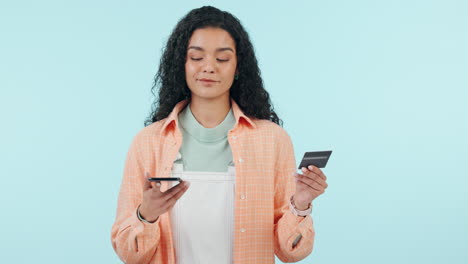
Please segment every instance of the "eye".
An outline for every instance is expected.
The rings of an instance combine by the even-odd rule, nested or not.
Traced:
[[[203,58],[195,58],[191,57],[191,60],[198,61],[199,61]]]
[[[217,61],[222,62],[226,62],[230,60],[228,59],[217,59]]]

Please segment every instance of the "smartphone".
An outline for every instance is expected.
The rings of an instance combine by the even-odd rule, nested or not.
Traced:
[[[148,178],[148,180],[153,182],[164,181],[179,181],[180,183],[181,179],[180,177],[166,177],[168,178],[161,177],[157,177],[155,178]]]
[[[310,164],[319,168],[325,168],[326,165],[329,159],[332,152],[333,151],[329,150],[327,151],[323,151],[305,152],[304,156],[298,168],[299,170],[303,167],[308,167]]]

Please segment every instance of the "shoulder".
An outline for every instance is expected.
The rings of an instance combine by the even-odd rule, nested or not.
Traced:
[[[254,147],[256,153],[261,153],[266,159],[275,160],[288,159],[292,156],[294,156],[293,144],[291,139],[289,135],[285,129],[281,126],[269,120],[253,119],[255,126],[248,129],[249,133],[246,138],[248,145]]]
[[[137,132],[133,139],[133,145],[140,146],[146,145],[147,146],[151,145],[152,146],[157,143],[161,135],[161,132],[165,123],[166,119],[161,120],[153,123],[145,127],[144,127]]]
[[[290,140],[290,136],[289,135],[285,129],[279,125],[269,120],[261,119],[253,119],[254,124],[255,122],[256,128],[252,129],[253,130],[257,133],[270,136],[280,141],[289,140]]]

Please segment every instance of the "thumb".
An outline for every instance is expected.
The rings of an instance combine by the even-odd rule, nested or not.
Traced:
[[[143,191],[148,190],[146,189],[151,189],[152,187],[151,183],[148,179],[150,178],[150,176],[149,172],[145,171],[145,174],[143,186]]]

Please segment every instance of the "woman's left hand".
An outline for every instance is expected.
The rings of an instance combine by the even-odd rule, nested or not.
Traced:
[[[326,182],[326,177],[322,170],[317,167],[311,165],[307,168],[303,167],[302,170],[303,174],[298,173],[294,173],[296,185],[296,190],[294,196],[294,204],[297,209],[302,210],[306,210],[311,202],[320,195],[323,194],[328,185]]]

